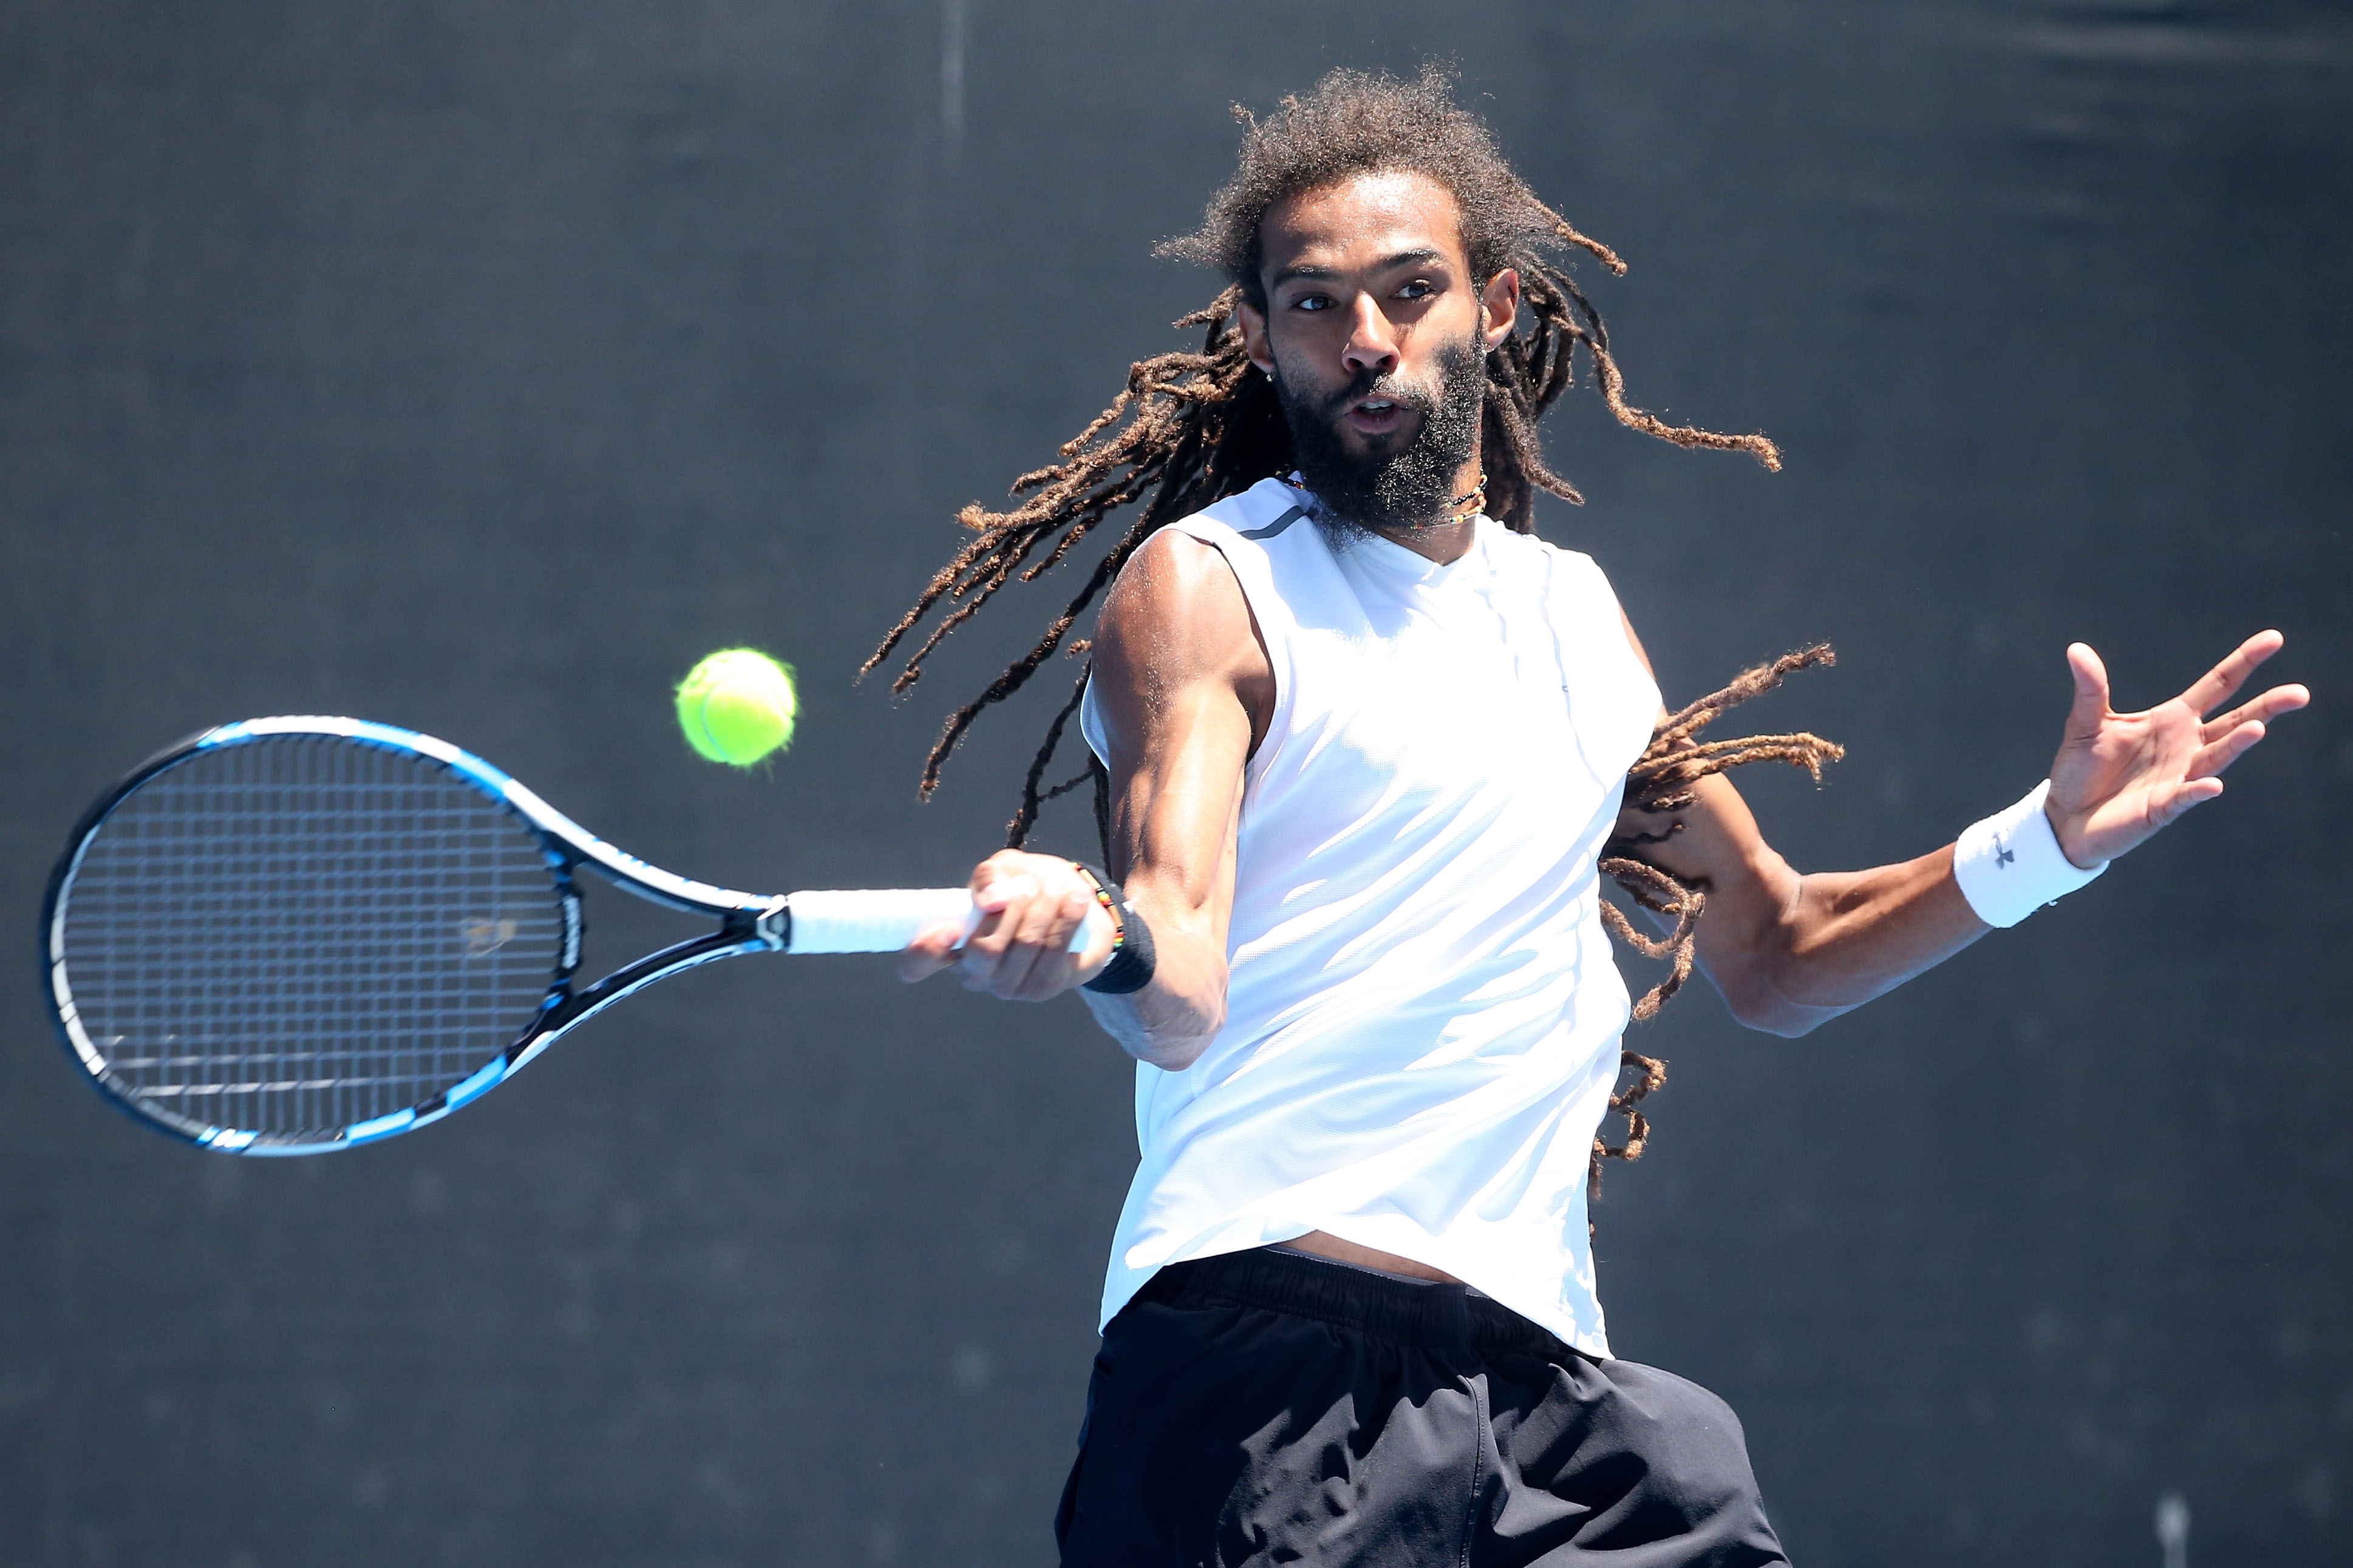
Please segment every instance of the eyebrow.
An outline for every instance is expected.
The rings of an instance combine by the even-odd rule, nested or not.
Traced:
[[[1444,252],[1435,247],[1424,247],[1398,252],[1384,258],[1374,264],[1373,271],[1387,271],[1410,265],[1445,261]],[[1271,285],[1278,285],[1294,279],[1318,280],[1336,279],[1341,275],[1339,268],[1295,263],[1279,270],[1270,280]]]

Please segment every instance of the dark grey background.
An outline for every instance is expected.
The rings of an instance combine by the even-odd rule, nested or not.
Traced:
[[[1640,401],[1786,444],[1787,474],[1642,441],[1577,396],[1552,422],[1555,456],[1593,500],[1543,522],[1610,569],[1674,697],[1815,637],[1843,656],[1754,714],[1851,744],[1829,787],[1752,781],[1769,833],[1804,866],[1916,854],[2038,777],[2064,704],[2063,642],[2099,646],[2128,706],[2168,696],[2245,632],[2276,623],[2321,700],[2232,774],[2232,792],[2070,901],[1799,1045],[1743,1035],[1700,993],[1637,1040],[1674,1061],[1650,1161],[1613,1173],[1599,1224],[1616,1346],[1715,1386],[1742,1412],[1774,1512],[1799,1563],[2155,1564],[2154,1501],[2184,1493],[2199,1564],[2342,1563],[2353,1498],[2342,942],[2347,929],[2348,352],[2353,352],[2353,25],[2335,5],[1698,0],[1672,4],[897,4],[7,0],[0,25],[0,885],[24,962],[0,966],[0,1563],[1037,1563],[1080,1414],[1103,1249],[1133,1161],[1126,1067],[1071,1002],[1019,1009],[890,983],[883,962],[743,963],[675,981],[581,1031],[513,1087],[419,1136],[329,1160],[241,1163],[184,1149],[114,1116],[60,1058],[37,1004],[31,919],[47,866],[84,800],[153,746],[206,723],[263,711],[351,711],[421,727],[482,752],[617,842],[674,869],[751,887],[951,881],[995,841],[1048,695],[982,728],[930,808],[912,785],[935,722],[1060,601],[1034,591],[993,610],[903,706],[849,674],[954,540],[948,513],[1048,455],[1213,283],[1148,258],[1230,165],[1230,100],[1262,106],[1327,68],[1450,54],[1534,184],[1634,266],[1596,284]],[[807,702],[799,744],[768,773],[697,763],[671,728],[668,686],[703,651],[744,640],[796,661]],[[659,922],[630,908],[598,928],[614,957]],[[1042,842],[1087,842],[1074,810]]]

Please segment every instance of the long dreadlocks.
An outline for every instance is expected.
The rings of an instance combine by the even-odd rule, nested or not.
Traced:
[[[1579,491],[1544,462],[1536,424],[1573,383],[1580,347],[1601,400],[1620,425],[1679,446],[1745,452],[1778,472],[1778,449],[1762,434],[1728,435],[1668,423],[1630,404],[1602,319],[1567,268],[1567,253],[1582,251],[1619,276],[1626,263],[1542,202],[1509,166],[1484,124],[1454,103],[1448,72],[1431,65],[1415,81],[1340,69],[1261,121],[1237,106],[1244,133],[1237,172],[1210,200],[1200,228],[1159,246],[1159,255],[1212,266],[1229,279],[1216,300],[1175,324],[1204,330],[1200,351],[1166,353],[1133,363],[1118,398],[1060,449],[1060,459],[1016,479],[1010,510],[966,505],[957,519],[973,536],[938,573],[861,668],[871,672],[942,605],[948,606],[893,679],[894,694],[912,688],[937,647],[1011,581],[1030,582],[1058,566],[1114,511],[1143,503],[1034,645],[950,717],[924,764],[919,793],[928,799],[946,761],[982,710],[1012,696],[1064,645],[1076,623],[1139,547],[1162,527],[1291,468],[1291,437],[1271,381],[1247,358],[1237,310],[1267,305],[1261,275],[1261,220],[1276,202],[1365,173],[1404,171],[1429,175],[1455,197],[1471,269],[1482,284],[1507,266],[1519,273],[1525,313],[1514,333],[1486,357],[1481,447],[1489,517],[1519,532],[1533,532],[1537,490],[1581,505]],[[1670,813],[1689,805],[1698,778],[1750,761],[1776,759],[1818,772],[1840,749],[1809,734],[1700,743],[1695,733],[1727,708],[1778,683],[1788,670],[1831,658],[1817,647],[1751,671],[1665,721],[1630,777],[1628,804]],[[1670,975],[1636,1005],[1644,1020],[1688,977],[1704,889],[1688,887],[1641,858],[1649,837],[1612,839],[1601,865],[1636,901],[1673,923],[1666,938],[1642,937],[1613,906],[1604,918],[1638,951],[1670,961]],[[1023,847],[1044,803],[1092,781],[1098,834],[1108,838],[1108,802],[1101,764],[1050,788],[1043,782],[1086,686],[1082,671],[1028,770],[1007,843]],[[1650,1129],[1636,1103],[1663,1081],[1663,1064],[1627,1051],[1635,1080],[1610,1101],[1630,1121],[1624,1144],[1595,1140],[1592,1178],[1597,1191],[1602,1157],[1638,1158]]]

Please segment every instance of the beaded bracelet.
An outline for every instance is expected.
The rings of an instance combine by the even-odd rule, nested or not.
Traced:
[[[1149,925],[1128,900],[1123,889],[1100,868],[1083,862],[1072,862],[1092,885],[1093,896],[1111,919],[1114,928],[1113,952],[1103,969],[1084,984],[1084,988],[1101,994],[1126,994],[1150,984],[1156,969],[1156,952]]]

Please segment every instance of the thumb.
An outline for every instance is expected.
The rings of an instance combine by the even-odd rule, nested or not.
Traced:
[[[2095,734],[2109,711],[2110,687],[2105,667],[2097,653],[2087,645],[2077,641],[2067,647],[2066,655],[2074,688],[2073,703],[2065,724],[2066,739],[2071,742],[2088,740]]]
[[[964,925],[959,921],[936,923],[920,932],[898,956],[896,967],[900,979],[909,983],[914,983],[950,966],[957,961],[957,951],[964,940]]]

